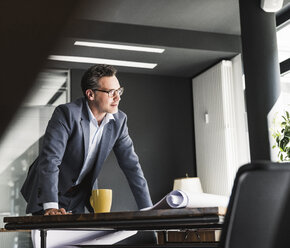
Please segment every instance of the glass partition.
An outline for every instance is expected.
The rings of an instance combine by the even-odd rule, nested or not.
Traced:
[[[0,228],[4,227],[3,216],[12,216],[25,215],[26,203],[20,193],[21,187],[26,177],[29,167],[38,155],[40,142],[52,113],[57,105],[70,101],[70,82],[69,71],[59,70],[47,70],[40,73],[36,79],[35,86],[20,107],[0,141],[0,193],[1,197],[0,206]],[[1,247],[21,248],[32,247],[30,239],[30,232],[1,232],[0,237]]]

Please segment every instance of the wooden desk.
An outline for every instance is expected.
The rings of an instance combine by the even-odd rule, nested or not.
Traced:
[[[218,208],[193,208],[191,209],[171,209],[161,210],[139,211],[117,212],[94,214],[58,215],[60,216],[31,216],[9,217],[4,217],[5,229],[10,230],[40,229],[41,233],[41,247],[46,248],[46,231],[54,229],[75,229],[98,230],[154,230],[187,229],[210,228],[221,228],[222,223]]]

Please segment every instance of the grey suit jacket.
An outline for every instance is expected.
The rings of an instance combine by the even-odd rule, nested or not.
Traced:
[[[42,203],[51,202],[59,202],[58,198],[70,189],[75,183],[80,173],[88,152],[89,140],[89,118],[84,97],[73,102],[58,106],[55,110],[49,122],[44,136],[42,149],[38,157],[30,168],[25,182],[22,187],[21,192],[27,202],[27,213],[32,213],[42,210]],[[112,149],[113,149],[119,164],[127,179],[136,201],[139,208],[147,207],[152,205],[146,180],[143,174],[138,157],[134,151],[133,143],[128,133],[127,122],[127,116],[120,110],[114,115],[115,121],[111,120],[104,128],[99,150],[95,162],[92,175],[89,184],[89,191],[97,178],[103,164]]]

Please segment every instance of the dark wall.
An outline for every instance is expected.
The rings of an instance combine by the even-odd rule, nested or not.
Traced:
[[[121,84],[125,89],[120,105],[120,109],[128,115],[128,121],[129,133],[132,139],[142,167],[149,186],[153,203],[155,203],[173,188],[173,181],[175,178],[184,177],[187,172],[191,176],[195,176],[195,157],[193,116],[191,79],[169,77],[119,73],[117,76]],[[117,162],[113,153],[111,153],[104,166],[99,177],[99,187],[113,188],[113,203],[112,210],[132,210],[137,209],[135,201],[124,176],[118,166]],[[80,88],[80,80],[84,71],[80,70],[71,70],[71,90],[72,101],[82,95]]]

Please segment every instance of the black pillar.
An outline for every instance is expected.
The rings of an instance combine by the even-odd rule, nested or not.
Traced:
[[[260,7],[260,0],[240,0],[240,14],[241,26],[242,48],[242,53],[245,77],[246,89],[246,98],[250,144],[251,160],[270,160],[270,152],[267,121],[267,114],[275,103],[280,93],[280,73],[279,68],[277,47],[275,14],[264,12]]]

